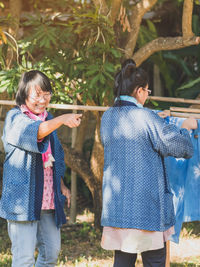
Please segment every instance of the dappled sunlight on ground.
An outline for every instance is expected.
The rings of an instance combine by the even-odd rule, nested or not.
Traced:
[[[84,214],[81,214],[77,215],[77,223],[87,222],[91,222],[91,224],[94,220],[94,215],[91,211],[90,213],[86,208],[83,213]]]
[[[62,247],[57,267],[113,267],[113,252],[104,250],[100,247],[101,231],[94,229],[93,223],[94,215],[87,209],[83,209],[81,213],[77,217],[77,223],[63,226],[61,231],[62,241]],[[176,244],[170,241],[170,259],[171,267],[195,267],[200,266],[200,235],[199,237],[200,222],[196,222],[194,223],[185,223],[181,233],[180,243]],[[0,220],[1,224],[0,239],[0,267],[10,267],[11,263],[10,242],[8,237],[6,224],[6,220]],[[137,267],[142,267],[141,256],[138,255]]]

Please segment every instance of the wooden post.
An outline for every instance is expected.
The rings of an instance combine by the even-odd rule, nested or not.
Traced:
[[[158,96],[162,96],[163,94],[162,84],[161,81],[159,67],[155,64],[154,63],[153,72],[153,91],[154,95]]]
[[[170,243],[169,239],[166,243],[166,262],[165,267],[170,267]]]
[[[69,223],[74,223],[76,222],[77,208],[77,176],[76,172],[72,171],[71,172],[71,197],[70,214]],[[71,147],[74,148],[75,148],[76,139],[77,135],[77,128],[72,128],[72,140]],[[73,113],[77,113],[77,111],[75,110],[73,110]],[[75,103],[76,105],[76,102]]]

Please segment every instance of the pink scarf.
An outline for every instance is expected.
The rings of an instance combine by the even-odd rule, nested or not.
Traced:
[[[26,105],[21,105],[20,107],[21,111],[27,115],[30,118],[36,121],[38,120],[45,121],[45,120],[48,115],[47,111],[46,110],[42,113],[38,115],[34,114],[32,111],[30,111]],[[55,160],[52,155],[51,146],[49,141],[49,145],[48,148],[46,152],[42,154],[42,157],[44,168],[51,167],[53,166],[53,161],[55,161]]]

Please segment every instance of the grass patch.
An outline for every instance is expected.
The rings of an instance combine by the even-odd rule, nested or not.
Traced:
[[[109,251],[103,250],[100,245],[101,237],[101,230],[95,230],[93,224],[91,220],[91,214],[89,214],[90,220],[84,221],[79,220],[78,219],[79,223],[72,225],[66,225],[62,228],[61,232],[62,246],[61,252],[59,257],[57,267],[102,267],[104,266],[109,267],[113,267],[113,252]],[[11,267],[11,260],[10,241],[8,237],[7,230],[7,224],[5,220],[0,219],[0,225],[1,229],[0,234],[0,267]],[[200,232],[200,222],[195,222],[191,223],[184,223],[181,234],[182,238],[200,238],[199,234]],[[182,258],[180,259],[176,259],[176,262],[171,262],[170,266],[173,267],[200,267],[200,251],[199,253],[199,257],[193,257],[191,254],[191,257],[187,259]],[[140,256],[138,259],[136,266],[138,267],[142,266]],[[86,217],[84,215],[84,220]],[[182,254],[184,257],[184,252]]]
[[[196,221],[192,222],[189,222],[183,223],[182,229],[180,237],[183,238],[200,238],[200,221]]]
[[[182,263],[170,263],[170,267],[199,267],[200,265],[200,264],[190,263],[184,262]]]

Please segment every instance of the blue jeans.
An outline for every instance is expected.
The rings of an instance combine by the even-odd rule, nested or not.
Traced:
[[[12,244],[11,248],[12,254],[12,267],[32,267],[35,265],[35,267],[51,267],[56,265],[58,256],[60,251],[61,244],[60,231],[56,226],[54,216],[54,211],[49,210],[47,211],[42,211],[40,221],[26,222],[8,221],[8,233]],[[39,252],[39,253],[35,264],[35,258],[34,255],[36,246]]]

